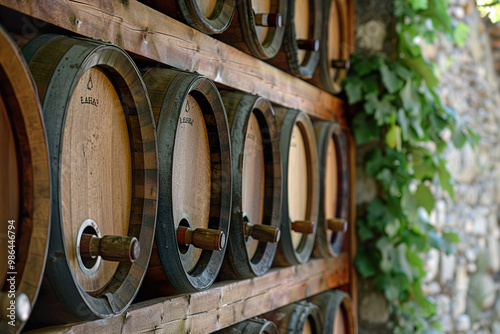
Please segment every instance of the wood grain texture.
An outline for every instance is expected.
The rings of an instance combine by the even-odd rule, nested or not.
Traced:
[[[302,265],[278,269],[273,269],[265,276],[245,280],[217,283],[209,290],[188,295],[183,295],[159,298],[132,305],[126,313],[110,319],[46,328],[28,332],[32,334],[66,334],[89,333],[97,334],[120,333],[206,333],[221,329],[247,319],[311,296],[325,290],[337,287],[348,282],[348,253],[343,253],[338,258],[325,260],[321,259],[314,260]]]
[[[208,228],[210,209],[211,169],[209,139],[203,113],[200,106],[194,97],[188,94],[181,108],[181,116],[176,130],[173,159],[172,184],[172,193],[173,213],[175,228],[179,226],[182,217],[189,219],[191,229],[202,228]],[[196,265],[202,253],[202,249],[194,247],[188,247],[184,253],[179,253],[186,272],[190,273]]]
[[[227,45],[201,33],[134,0],[123,2],[112,2],[101,0],[74,1],[68,0],[50,0],[30,1],[0,0],[1,4],[26,14],[79,34],[114,43],[135,54],[175,67],[192,71],[196,71],[221,84],[262,96],[273,102],[287,107],[301,109],[318,118],[329,120],[337,119],[342,125],[346,124],[344,114],[341,110],[342,101],[328,93]]]
[[[104,72],[97,68],[91,68],[81,76],[74,90],[68,105],[64,132],[62,140],[61,167],[61,196],[62,222],[69,264],[77,279],[86,292],[93,294],[102,290],[113,277],[118,266],[118,262],[101,261],[93,273],[85,273],[81,270],[77,256],[77,245],[81,224],[88,219],[94,220],[99,228],[99,237],[110,235],[128,235],[132,192],[132,163],[129,137],[126,118],[118,93]]]

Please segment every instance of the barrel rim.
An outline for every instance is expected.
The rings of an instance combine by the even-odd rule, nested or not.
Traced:
[[[174,148],[176,133],[176,128],[184,100],[190,95],[204,105],[205,121],[208,113],[215,123],[211,125],[207,122],[207,131],[211,128],[216,131],[220,153],[219,163],[221,188],[219,192],[220,214],[218,220],[213,217],[214,212],[211,203],[209,226],[221,230],[228,236],[232,200],[231,195],[231,150],[228,125],[225,110],[218,91],[214,83],[202,75],[173,69],[161,68],[154,68],[144,75],[165,75],[169,73],[174,76],[165,88],[164,95],[157,127],[158,135],[160,167],[160,177],[158,222],[156,228],[156,242],[159,249],[165,250],[158,253],[163,266],[163,270],[171,286],[180,293],[195,292],[209,288],[215,280],[221,266],[227,246],[227,241],[221,251],[215,251],[203,250],[199,262],[191,273],[186,273],[179,256],[177,246],[169,247],[177,244],[172,205],[171,192]],[[214,102],[214,107],[210,106],[209,102]],[[214,173],[214,169],[212,164],[212,177]],[[212,184],[211,193],[215,191]],[[200,261],[206,262],[203,266]]]
[[[27,63],[19,50],[2,26],[0,26],[0,43],[2,47],[0,51],[5,57],[0,56],[0,71],[8,78],[15,78],[15,80],[2,80],[0,95],[5,96],[5,85],[9,85],[8,90],[12,91],[16,97],[21,93],[22,99],[15,99],[16,109],[24,111],[19,113],[9,112],[15,102],[3,101],[10,106],[7,110],[12,127],[25,129],[28,124],[36,124],[40,128],[27,131],[13,131],[16,138],[16,149],[21,151],[21,161],[18,165],[22,175],[28,173],[32,178],[30,183],[29,178],[24,180],[20,196],[24,197],[29,184],[29,194],[32,199],[21,201],[20,206],[21,214],[26,210],[22,208],[30,205],[29,215],[23,214],[19,216],[21,222],[28,220],[32,226],[36,219],[36,233],[32,233],[20,235],[22,245],[26,243],[36,242],[43,249],[35,251],[30,247],[26,253],[21,249],[17,249],[20,244],[16,242],[16,255],[25,262],[22,269],[16,268],[16,289],[28,296],[32,308],[38,296],[46,263],[50,232],[50,222],[51,210],[50,199],[51,187],[49,167],[49,157],[41,106],[37,96],[37,91]],[[21,147],[19,142],[22,135],[22,140],[37,147],[36,159],[32,159],[35,153]],[[17,318],[15,327],[7,326],[9,333],[13,329],[20,332],[26,323]],[[7,71],[5,67],[10,67],[14,72]],[[4,320],[0,326],[3,328]],[[25,156],[28,161],[23,161]],[[29,268],[29,272],[23,269]]]
[[[333,77],[331,77],[329,73],[331,68],[330,63],[327,44],[329,31],[328,27],[330,10],[332,5],[336,6],[337,16],[339,22],[338,26],[340,31],[341,42],[340,49],[340,54],[347,61],[350,53],[346,45],[348,42],[348,23],[349,19],[342,14],[347,12],[347,4],[345,1],[333,0],[330,1],[324,2],[325,5],[323,13],[323,31],[321,37],[320,52],[320,58],[318,66],[320,77],[320,79],[324,89],[334,94],[338,93],[342,90],[341,83],[347,73],[347,69],[337,69]]]
[[[232,175],[233,201],[232,207],[230,237],[224,268],[231,267],[239,278],[249,278],[263,275],[269,270],[272,264],[278,243],[266,243],[260,242],[256,253],[250,260],[245,239],[242,206],[242,166],[244,159],[244,151],[246,139],[246,133],[251,114],[257,117],[263,136],[267,130],[269,137],[269,143],[264,148],[264,159],[266,166],[264,209],[263,224],[266,219],[267,225],[280,227],[281,222],[280,217],[282,192],[281,175],[281,165],[279,145],[279,135],[274,110],[269,101],[262,97],[246,93],[223,91],[221,95],[227,110],[231,125]],[[233,106],[232,100],[237,100],[234,104],[234,108],[228,108]],[[245,249],[244,253],[240,249]]]
[[[42,35],[29,42],[25,48],[36,53],[27,56],[30,60],[30,64],[39,57],[43,57],[47,47],[60,43],[66,43],[70,46],[63,52],[61,58],[50,60],[56,64],[42,100],[44,120],[53,129],[48,134],[49,153],[51,158],[52,196],[53,213],[52,218],[52,228],[46,272],[51,285],[55,287],[54,291],[67,312],[77,319],[90,320],[105,318],[122,313],[132,302],[144,277],[153,245],[155,214],[146,213],[157,206],[156,189],[158,182],[157,168],[147,168],[143,162],[133,156],[138,154],[150,166],[157,166],[156,138],[150,104],[143,81],[135,64],[129,55],[116,45],[86,39],[55,35],[47,37]],[[153,198],[146,196],[146,186],[142,192],[133,187],[132,196],[131,218],[136,214],[140,214],[142,223],[137,231],[133,224],[129,224],[129,234],[138,238],[141,244],[141,256],[133,263],[120,263],[113,278],[103,290],[95,296],[90,295],[78,284],[74,273],[69,266],[63,223],[61,219],[62,209],[60,201],[61,183],[61,168],[60,163],[68,104],[81,77],[87,70],[96,66],[104,72],[113,83],[119,95],[128,92],[130,101],[126,104],[122,97],[122,102],[129,129],[132,158],[132,179],[136,181],[153,179],[152,183],[148,184]],[[140,127],[142,145],[135,142],[130,131],[130,117],[136,117]],[[62,99],[52,99],[51,94],[67,97]],[[117,83],[118,79],[128,86],[120,87]],[[76,58],[70,59],[71,52],[78,54]],[[143,156],[149,152],[154,152],[154,155]],[[132,277],[130,272],[140,277]],[[143,203],[138,206],[135,202]]]
[[[348,325],[349,331],[350,334],[356,334],[358,333],[356,317],[354,310],[354,306],[350,295],[343,291],[339,290],[329,290],[309,298],[307,300],[315,305],[320,309],[324,322],[324,327],[325,333],[332,333],[334,328],[334,324],[336,313],[342,308],[344,319]]]
[[[308,131],[303,132],[307,137],[309,152],[313,167],[310,171],[311,183],[311,199],[308,207],[309,217],[311,221],[317,222],[319,207],[319,179],[317,151],[313,125],[307,113],[297,109],[290,109],[282,107],[275,107],[277,118],[282,118],[282,122],[280,130],[280,147],[282,166],[282,189],[283,195],[282,200],[281,223],[281,237],[275,259],[276,264],[286,263],[288,265],[297,265],[307,262],[312,254],[317,228],[310,234],[305,237],[303,236],[298,250],[294,249],[293,243],[291,241],[291,231],[288,210],[288,199],[286,194],[288,193],[288,172],[285,172],[285,168],[288,168],[289,152],[289,145],[291,138],[293,127],[296,123],[300,122]]]
[[[214,12],[210,17],[206,17],[200,10],[195,0],[176,0],[177,4],[184,18],[188,23],[191,26],[207,34],[219,34],[226,30],[231,22],[236,7],[235,0],[228,0],[218,1]]]
[[[319,162],[320,166],[319,171],[319,176],[320,180],[325,180],[326,159],[328,147],[327,143],[332,136],[335,147],[338,170],[337,177],[337,206],[335,210],[336,216],[341,218],[348,219],[349,199],[350,190],[349,187],[349,175],[347,151],[345,140],[341,126],[337,122],[319,121],[313,121],[317,142]],[[324,200],[326,183],[320,182],[318,225],[318,229],[314,251],[314,256],[326,258],[330,257],[339,256],[346,232],[334,232],[330,241],[326,239],[328,228],[325,221],[325,215]]]
[[[295,10],[294,9],[296,0],[289,0],[289,3],[287,23],[283,45],[285,51],[289,69],[296,76],[303,79],[311,79],[318,65],[320,57],[320,52],[308,51],[301,65],[298,59],[298,45],[296,37],[296,33],[294,24],[289,24],[294,21]],[[323,15],[321,12],[321,0],[307,0],[314,6],[314,10],[309,12],[314,14],[310,22],[313,22],[313,29],[311,39],[321,41],[321,38],[323,26]]]
[[[261,59],[269,59],[275,56],[279,51],[282,45],[287,24],[288,10],[288,2],[285,0],[279,0],[279,12],[281,15],[283,22],[281,27],[269,27],[269,31],[263,44],[260,42],[257,35],[255,18],[253,9],[251,5],[251,0],[240,0],[238,4],[238,17],[240,24],[240,29],[245,43],[252,54]]]

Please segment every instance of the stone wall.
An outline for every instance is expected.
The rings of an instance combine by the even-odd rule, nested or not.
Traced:
[[[455,183],[455,196],[453,200],[435,185],[436,206],[430,217],[431,223],[435,225],[438,231],[449,230],[455,231],[460,237],[461,241],[455,254],[450,255],[434,250],[430,251],[425,258],[426,274],[424,292],[436,300],[438,307],[438,315],[445,333],[500,333],[500,300],[497,301],[497,285],[495,278],[500,269],[499,228],[500,190],[500,149],[499,145],[500,113],[500,101],[490,39],[486,27],[486,19],[481,19],[472,0],[451,0],[450,12],[455,22],[464,21],[470,28],[467,44],[460,48],[443,38],[425,49],[426,55],[437,64],[441,75],[439,93],[443,103],[455,109],[461,117],[481,138],[478,145],[474,148],[467,144],[460,150],[454,148],[450,145],[446,152],[449,170]]]
[[[500,280],[499,218],[500,214],[500,103],[497,76],[500,71],[500,25],[495,26],[480,18],[473,0],[450,0],[450,12],[455,22],[464,21],[470,28],[467,45],[457,47],[443,37],[435,45],[425,47],[425,55],[438,65],[441,83],[439,90],[443,103],[455,109],[464,121],[481,136],[480,142],[474,149],[467,145],[459,151],[450,145],[446,152],[448,167],[455,182],[455,199],[451,199],[434,184],[433,188],[436,198],[436,206],[429,218],[439,231],[449,230],[457,232],[462,240],[452,256],[436,250],[430,251],[424,259],[427,272],[424,288],[425,293],[437,302],[439,316],[445,333],[500,333],[500,294],[496,294]],[[359,315],[360,333],[389,333],[387,306],[381,294],[373,291],[372,281],[359,280]],[[367,148],[359,146],[357,166],[357,201],[361,208],[373,198],[377,191],[374,182],[365,176],[362,157]],[[495,48],[492,54],[491,45]],[[448,138],[452,135],[445,133]]]

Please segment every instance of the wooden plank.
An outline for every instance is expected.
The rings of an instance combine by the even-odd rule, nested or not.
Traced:
[[[282,268],[274,268],[267,274],[258,278],[236,281],[225,281],[217,283],[209,290],[188,295],[181,295],[154,299],[132,305],[124,314],[113,318],[69,325],[45,328],[28,332],[32,334],[83,333],[103,334],[108,333],[205,333],[214,331],[319,293],[325,290],[334,288],[347,284],[349,280],[349,254],[345,252],[338,257],[329,259],[313,259],[308,263],[298,266]]]
[[[220,84],[244,91],[260,95],[275,103],[286,107],[302,109],[314,117],[329,120],[336,118],[339,123],[345,125],[342,100],[304,81],[286,73],[266,63],[199,32],[135,0],[123,1],[91,0],[46,0],[30,1],[0,0],[1,4],[23,13],[81,35],[114,43],[134,54],[184,70],[197,71]]]

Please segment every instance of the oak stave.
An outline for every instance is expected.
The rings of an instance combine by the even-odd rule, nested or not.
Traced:
[[[279,133],[273,108],[266,99],[253,95],[235,92],[223,91],[221,95],[225,105],[231,129],[232,173],[232,206],[231,225],[228,248],[220,274],[222,279],[247,278],[261,276],[267,272],[272,264],[278,243],[256,241],[251,237],[245,235],[245,226],[247,222],[257,226],[263,225],[279,228],[281,223],[280,219],[281,203],[281,166],[279,146]],[[262,173],[258,172],[262,158]],[[260,151],[251,144],[261,146]],[[246,173],[252,176],[250,180],[247,179]],[[251,165],[255,160],[259,166]],[[254,184],[259,182],[261,178],[261,186]],[[250,127],[259,127],[251,131]],[[259,144],[259,134],[261,140]]]
[[[202,75],[170,69],[156,67],[150,69],[143,75],[151,98],[158,136],[160,180],[158,218],[154,248],[147,274],[148,283],[144,284],[140,295],[145,298],[161,295],[194,292],[207,289],[212,285],[219,271],[226,251],[231,209],[231,152],[227,119],[221,98],[213,82]],[[177,226],[196,228],[205,228],[222,231],[224,237],[220,250],[201,249],[184,245],[179,246],[176,230]],[[179,168],[182,164],[186,165],[185,169]],[[174,182],[185,175],[185,179]]]
[[[313,254],[315,257],[326,258],[339,255],[341,250],[345,234],[345,232],[333,232],[328,229],[328,220],[338,218],[347,220],[349,215],[349,198],[350,194],[349,183],[349,171],[346,141],[342,129],[338,123],[334,122],[316,121],[314,125],[318,148],[319,163],[320,193],[318,223],[318,230],[316,236],[316,243],[314,247]],[[334,159],[336,163],[333,169],[329,171],[329,154],[334,154]],[[336,188],[333,194],[329,192],[329,188]],[[334,172],[337,175],[327,175]],[[347,221],[348,227],[351,222]],[[332,183],[327,184],[328,180]],[[329,146],[333,143],[333,147]]]
[[[261,0],[257,1],[247,0],[242,0],[237,2],[236,8],[237,14],[228,28],[223,34],[217,36],[218,39],[260,59],[268,59],[272,58],[280,51],[285,33],[287,22],[288,4],[288,0]],[[258,25],[257,19],[254,14],[280,14],[281,22],[281,27],[263,27]]]
[[[206,34],[220,34],[226,30],[229,26],[233,17],[236,4],[235,0],[167,0],[142,0],[142,2],[179,21],[183,22],[200,31]]]
[[[2,228],[0,242],[2,261],[0,272],[1,285],[0,300],[4,301],[0,314],[11,315],[7,308],[15,297],[17,307],[24,299],[24,309],[20,315],[17,311],[14,319],[7,317],[0,320],[0,333],[16,333],[22,330],[38,296],[45,266],[49,239],[51,206],[50,205],[50,182],[49,159],[44,125],[35,86],[27,64],[20,52],[4,30],[0,27],[0,134],[2,145],[0,152],[1,161],[0,174],[2,189],[0,193],[0,224]],[[15,265],[11,268],[7,262],[9,251],[15,250]],[[15,278],[16,297],[11,295],[11,278]],[[16,222],[8,224],[9,219]],[[15,229],[8,229],[9,224]],[[14,241],[14,245],[8,241]]]
[[[307,114],[299,110],[275,107],[277,123],[280,130],[280,147],[282,167],[282,185],[281,236],[273,265],[282,266],[287,266],[301,264],[307,262],[312,253],[315,240],[316,228],[310,234],[301,234],[292,230],[292,221],[310,222],[316,224],[318,220],[319,202],[319,185],[318,160],[315,135],[311,120]],[[291,158],[295,159],[293,163],[289,163]],[[299,175],[292,175],[298,171]],[[289,196],[291,191],[294,196]]]
[[[152,248],[156,218],[158,181],[156,139],[150,103],[141,76],[131,58],[117,46],[92,40],[54,35],[41,35],[24,46],[23,51],[36,82],[46,124],[51,164],[52,200],[51,236],[42,292],[33,313],[32,326],[108,318],[121,313],[131,304],[143,279]],[[112,230],[119,230],[118,234],[137,238],[140,244],[140,255],[135,261],[111,262],[98,258],[88,267],[78,257],[79,237],[74,234],[87,231],[100,237]],[[106,131],[99,131],[99,126],[87,128],[89,124],[105,124],[111,122]],[[79,98],[77,92],[89,94]]]
[[[265,314],[261,315],[261,317],[266,319],[275,323],[278,328],[280,333],[288,333],[317,334],[324,333],[323,328],[323,321],[320,309],[315,305],[306,301],[301,301],[299,302],[293,303]]]
[[[324,333],[341,334],[358,334],[358,329],[356,316],[354,313],[353,304],[350,296],[345,292],[338,290],[330,290],[309,298],[308,301],[316,305],[321,312],[324,323],[323,325],[324,329]]]
[[[223,329],[214,333],[221,334],[279,334],[279,330],[276,325],[272,322],[262,318],[251,318],[229,327]]]
[[[328,0],[323,2],[322,32],[320,42],[320,48],[319,52],[320,56],[319,62],[316,70],[310,82],[334,94],[338,93],[342,90],[341,84],[346,75],[349,68],[349,62],[351,46],[350,36],[351,36],[352,19],[349,12],[349,0]]]

